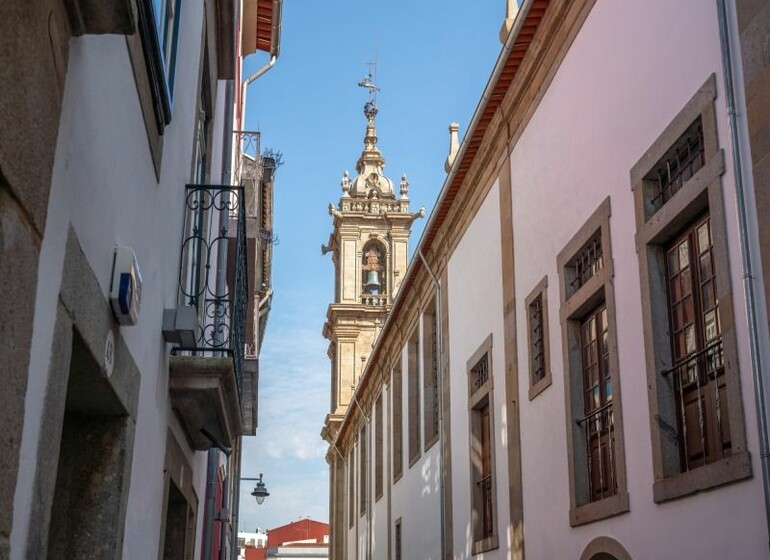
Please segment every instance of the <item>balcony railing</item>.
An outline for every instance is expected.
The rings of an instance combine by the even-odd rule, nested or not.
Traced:
[[[616,454],[614,432],[614,423],[613,404],[611,401],[587,413],[586,416],[576,421],[583,431],[586,452],[589,502],[597,501],[615,494],[617,490],[616,467]]]
[[[171,352],[176,355],[232,357],[239,395],[242,388],[245,333],[245,319],[248,300],[248,285],[244,199],[244,188],[216,185],[187,185],[185,201],[184,239],[181,250],[181,266],[179,276],[179,287],[181,304],[195,308],[198,321],[195,347],[175,347]]]
[[[488,474],[476,482],[480,505],[480,515],[479,526],[480,534],[477,536],[482,539],[492,536],[494,532],[492,482],[492,475]]]
[[[731,444],[728,421],[727,400],[725,394],[726,382],[724,362],[723,344],[721,337],[715,339],[701,350],[690,354],[670,368],[661,372],[664,377],[672,377],[676,396],[678,429],[677,438],[680,446],[681,466],[683,472],[725,458],[731,454]]]
[[[373,306],[383,306],[389,304],[389,299],[387,294],[361,294],[361,301],[362,305]]]
[[[241,186],[248,182],[257,185],[261,177],[262,169],[260,151],[260,133],[256,131],[233,131],[235,154],[234,179],[233,184]]]

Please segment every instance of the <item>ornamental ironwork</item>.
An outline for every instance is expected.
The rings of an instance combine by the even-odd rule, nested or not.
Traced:
[[[178,286],[180,304],[195,308],[198,321],[195,348],[177,347],[171,351],[175,354],[229,356],[233,358],[239,392],[242,386],[248,292],[246,237],[246,214],[244,206],[244,190],[242,186],[202,185],[187,185],[185,195],[184,239],[182,243]]]

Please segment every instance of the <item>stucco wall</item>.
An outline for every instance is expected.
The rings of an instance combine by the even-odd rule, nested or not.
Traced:
[[[449,337],[451,344],[449,350],[452,437],[451,442],[452,474],[452,512],[454,557],[458,559],[470,559],[473,542],[473,529],[470,518],[471,490],[471,478],[469,456],[469,424],[467,363],[488,337],[492,334],[491,363],[494,402],[493,420],[497,523],[499,548],[484,553],[484,558],[510,558],[511,546],[508,530],[509,522],[508,483],[506,437],[505,380],[502,302],[502,268],[500,248],[499,186],[496,182],[490,191],[448,262],[448,297]]]
[[[740,557],[761,557],[767,553],[752,385],[749,373],[736,220],[715,2],[633,1],[597,2],[511,155],[519,366],[520,372],[528,372],[524,299],[544,275],[548,275],[550,354],[553,385],[532,401],[521,403],[521,424],[526,552],[532,558],[577,558],[588,542],[597,535],[609,535],[620,541],[634,558],[735,557],[736,539],[740,539]],[[634,241],[635,225],[629,170],[712,72],[717,74],[718,94],[716,106],[720,147],[727,149],[727,172],[723,179],[733,291],[742,376],[741,383],[747,437],[755,474],[753,479],[656,506],[652,498],[653,478],[637,254]],[[617,322],[618,352],[630,513],[570,530],[568,522],[569,498],[564,402],[564,377],[556,255],[609,193],[611,200],[610,223]],[[528,376],[520,375],[520,394],[527,395]]]
[[[106,300],[109,286],[114,246],[130,246],[137,256],[143,279],[142,304],[138,326],[120,328],[120,333],[141,374],[136,429],[123,554],[125,558],[157,558],[163,503],[163,469],[168,425],[186,449],[185,438],[168,402],[168,349],[161,336],[162,310],[175,306],[185,184],[190,180],[203,26],[203,4],[186,2],[181,15],[172,123],[165,129],[161,181],[156,180],[125,37],[116,35],[84,36],[72,40],[45,232],[42,243],[24,427],[19,478],[15,496],[12,547],[15,558],[22,558],[32,500],[33,480],[49,366],[68,229],[72,227]],[[200,508],[203,504],[206,462],[204,453],[188,453]],[[199,514],[195,549],[199,550],[203,516]]]

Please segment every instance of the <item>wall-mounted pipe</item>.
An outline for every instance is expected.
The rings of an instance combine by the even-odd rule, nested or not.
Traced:
[[[751,366],[757,412],[758,432],[767,529],[770,538],[770,445],[768,439],[767,410],[766,395],[761,365],[758,320],[755,296],[755,288],[746,203],[746,186],[743,172],[744,164],[742,155],[743,143],[739,130],[738,117],[735,98],[735,85],[733,77],[733,57],[731,49],[730,28],[725,0],[717,0],[720,41],[732,149],[733,169],[735,177],[736,197],[742,265],[742,274],[746,305]]]

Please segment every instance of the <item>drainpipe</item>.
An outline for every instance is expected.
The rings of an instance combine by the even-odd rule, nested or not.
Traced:
[[[444,457],[446,450],[446,440],[443,428],[443,374],[442,353],[443,343],[440,325],[442,315],[441,302],[441,282],[431,269],[420,247],[418,249],[418,255],[430,276],[435,286],[435,323],[437,346],[436,365],[438,373],[437,378],[437,389],[439,393],[438,406],[439,411],[438,418],[440,437],[439,471],[440,475],[440,518],[441,560],[446,560],[446,540],[445,527],[446,515]]]
[[[733,56],[731,50],[730,28],[725,0],[717,0],[720,40],[732,149],[733,168],[735,177],[737,207],[740,245],[742,261],[742,274],[746,305],[751,365],[757,411],[758,432],[767,529],[770,538],[770,447],[768,439],[766,394],[761,366],[758,318],[756,306],[754,276],[752,264],[746,203],[746,187],[743,176],[743,162],[742,153],[745,148],[741,139],[735,100],[735,85],[733,79]]]
[[[238,556],[239,506],[240,508],[240,481],[242,457],[242,452],[241,448],[242,440],[240,437],[234,447],[234,458],[232,464],[233,488],[231,522],[233,541],[231,548],[231,560],[237,560]]]
[[[268,71],[273,68],[278,57],[278,55],[272,55],[268,62],[255,72],[242,81],[242,100],[241,109],[242,129],[245,125],[247,92],[248,86]]]
[[[213,527],[215,512],[216,481],[218,461],[217,451],[213,449],[209,449],[208,454],[207,481],[206,490],[205,523],[203,539],[203,553],[202,558],[205,560],[211,560],[211,556],[213,547]]]

